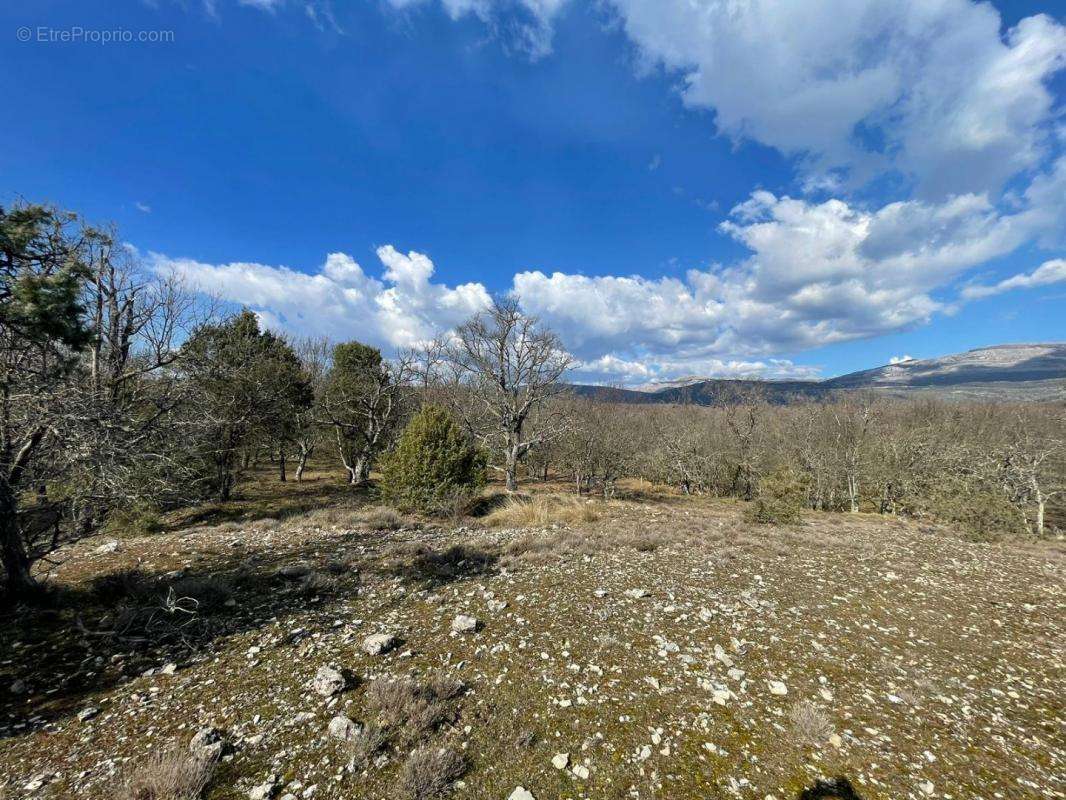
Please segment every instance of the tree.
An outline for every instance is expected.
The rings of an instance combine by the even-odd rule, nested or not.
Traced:
[[[319,420],[323,395],[328,374],[331,355],[331,349],[326,339],[302,339],[295,343],[294,348],[309,382],[313,399],[310,405],[296,409],[292,426],[287,439],[281,443],[281,447],[291,446],[295,448],[297,453],[296,480],[301,481],[308,461],[313,454],[321,438],[322,426]]]
[[[189,407],[192,413],[190,423],[197,429],[200,454],[209,471],[204,480],[207,491],[221,501],[227,501],[243,469],[241,452],[265,438],[276,438],[290,423],[297,409],[306,408],[312,401],[310,381],[293,349],[280,337],[270,331],[261,331],[254,313],[246,310],[222,322],[201,325],[182,347],[180,368],[188,383]]]
[[[81,350],[90,342],[90,333],[84,323],[81,296],[89,273],[84,260],[85,243],[73,215],[40,206],[23,205],[0,210],[0,552],[8,590],[18,592],[32,588],[31,554],[26,547],[23,528],[27,520],[20,507],[20,497],[35,476],[36,464],[54,429],[56,417],[61,413],[61,392]]]
[[[534,410],[545,407],[566,390],[560,381],[573,361],[554,333],[541,326],[537,319],[523,314],[517,300],[496,300],[489,309],[476,315],[456,330],[455,337],[446,348],[444,358],[461,390],[453,395],[453,405],[487,447],[499,454],[502,464],[495,467],[504,473],[507,491],[515,491],[518,486],[517,466],[528,451],[566,430],[566,421],[560,414],[541,414],[541,424],[535,429],[527,425]],[[485,424],[473,419],[472,415],[482,415]]]
[[[364,484],[369,478],[374,461],[388,444],[403,415],[405,395],[411,372],[410,362],[404,356],[393,362],[386,361],[376,348],[353,341],[337,345],[333,350],[332,367],[325,381],[320,406],[322,421],[333,429],[339,453],[351,484]]]
[[[400,437],[396,447],[383,459],[381,492],[383,499],[401,509],[436,512],[449,508],[455,501],[470,495],[485,483],[485,459],[447,410],[436,406],[427,406],[412,418]]]

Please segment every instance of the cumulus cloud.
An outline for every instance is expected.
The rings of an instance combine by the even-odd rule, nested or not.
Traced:
[[[983,298],[1018,289],[1026,289],[1054,284],[1066,281],[1066,259],[1059,258],[1047,261],[1031,272],[1018,274],[991,285],[981,285],[977,284],[964,287],[961,292],[962,298],[970,300]]]
[[[636,365],[654,365],[655,374],[699,371],[695,364],[717,372],[731,370],[728,359],[763,357],[908,329],[928,322],[936,313],[954,310],[942,296],[965,272],[1040,235],[1057,216],[1025,202],[1010,215],[997,210],[984,195],[962,195],[937,203],[916,200],[893,203],[871,211],[835,198],[820,203],[758,191],[734,209],[719,229],[750,249],[751,255],[736,264],[689,270],[684,277],[590,276],[532,270],[516,274],[512,286],[526,308],[556,329],[588,370],[616,371],[633,378],[646,376]]]
[[[415,346],[456,325],[491,302],[488,293],[480,283],[468,283],[453,288],[431,282],[434,266],[427,256],[414,252],[404,255],[389,245],[376,250],[384,269],[381,279],[370,277],[350,255],[331,252],[318,272],[310,275],[286,267],[243,262],[209,264],[185,258],[173,258],[154,253],[148,257],[157,271],[176,274],[197,290],[253,309],[267,326],[302,335],[321,335],[336,340],[356,339],[388,350]]]
[[[508,287],[525,309],[556,330],[577,361],[576,378],[603,383],[639,383],[693,374],[740,377],[810,377],[813,371],[773,356],[914,328],[964,302],[1005,291],[1066,281],[1066,261],[1055,259],[1030,272],[990,286],[970,285],[955,291],[967,272],[1028,242],[1061,233],[1061,192],[1066,174],[1060,161],[1019,194],[1010,213],[996,208],[984,194],[957,195],[940,202],[912,199],[870,209],[837,198],[818,202],[758,190],[731,211],[719,230],[748,248],[749,256],[729,265],[708,265],[688,270],[683,277],[595,276],[531,269],[515,273]],[[429,256],[384,245],[376,250],[381,274],[371,276],[347,253],[331,253],[315,274],[307,274],[286,267],[240,262],[216,265],[153,254],[156,269],[174,271],[201,290],[254,309],[270,327],[343,339],[355,338],[387,349],[414,346],[454,326],[491,302],[487,288],[478,282],[451,287],[433,281],[434,265]]]
[[[790,155],[806,156],[808,170],[819,176],[839,167],[859,182],[887,169],[900,169],[927,197],[998,190],[1010,177],[1040,164],[1047,153],[1054,120],[1054,98],[1046,82],[1066,64],[1066,28],[1045,14],[1028,17],[1001,35],[1001,18],[991,4],[957,0],[812,0],[802,3],[774,0],[740,4],[727,0],[611,0],[627,33],[648,64],[659,64],[684,76],[683,97],[688,105],[713,109],[718,130],[732,137],[753,139]],[[832,179],[814,177],[812,187]]]

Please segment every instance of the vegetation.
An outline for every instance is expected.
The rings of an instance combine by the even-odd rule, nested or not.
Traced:
[[[385,501],[403,510],[440,512],[469,497],[485,483],[485,458],[446,409],[428,405],[414,416],[402,434],[394,450],[389,453],[382,466],[382,496]]]
[[[953,404],[931,400],[898,400],[854,391],[780,406],[765,401],[750,381],[719,387],[714,406],[626,406],[568,396],[564,382],[571,359],[556,336],[511,299],[498,301],[457,328],[453,336],[391,359],[362,342],[293,341],[263,328],[250,310],[227,314],[182,289],[180,282],[143,268],[113,230],[96,228],[59,209],[23,204],[0,210],[0,547],[6,593],[33,590],[38,567],[61,547],[102,530],[158,530],[163,514],[212,499],[223,514],[244,472],[269,459],[284,482],[290,457],[299,481],[315,448],[331,442],[351,486],[366,486],[379,465],[378,489],[385,500],[404,510],[454,514],[494,469],[512,494],[522,479],[566,479],[577,495],[617,496],[622,481],[669,486],[684,494],[732,497],[749,503],[748,518],[761,523],[798,522],[804,510],[880,514],[944,520],[984,537],[1013,533],[1040,536],[1063,527],[1066,486],[1066,411],[1061,404]],[[561,512],[518,497],[490,518],[494,523],[541,520]]]

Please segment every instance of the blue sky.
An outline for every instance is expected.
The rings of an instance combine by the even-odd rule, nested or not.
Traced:
[[[255,309],[266,323],[295,333],[362,339],[390,350],[443,331],[486,303],[490,293],[518,292],[525,307],[559,331],[588,381],[636,383],[687,374],[827,376],[884,363],[895,355],[931,356],[987,344],[1066,339],[1066,116],[1066,28],[1050,2],[975,4],[962,0],[764,2],[731,16],[717,0],[454,0],[35,2],[0,7],[0,87],[12,113],[0,132],[0,203],[19,197],[57,203],[96,221],[114,220],[151,269],[180,272],[193,286]],[[167,42],[53,40],[79,27],[87,31],[166,31]]]

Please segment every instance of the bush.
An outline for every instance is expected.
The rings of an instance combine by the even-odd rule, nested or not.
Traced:
[[[457,498],[470,496],[485,484],[485,458],[481,451],[471,444],[459,426],[447,411],[439,407],[427,406],[414,417],[403,432],[395,449],[386,456],[382,465],[381,495],[386,502],[402,510],[440,513],[454,506]]]
[[[213,761],[192,755],[175,747],[169,750],[153,752],[147,758],[131,761],[118,786],[116,794],[119,800],[199,800],[210,781],[215,766]]]
[[[803,485],[791,470],[783,470],[772,473],[759,481],[757,497],[745,508],[745,518],[750,522],[758,524],[795,524],[801,520],[801,511],[804,506],[805,496]]]
[[[403,766],[401,777],[401,784],[404,795],[411,800],[436,800],[446,795],[452,784],[462,776],[466,770],[466,761],[461,755],[447,748],[423,747],[412,751]]]

